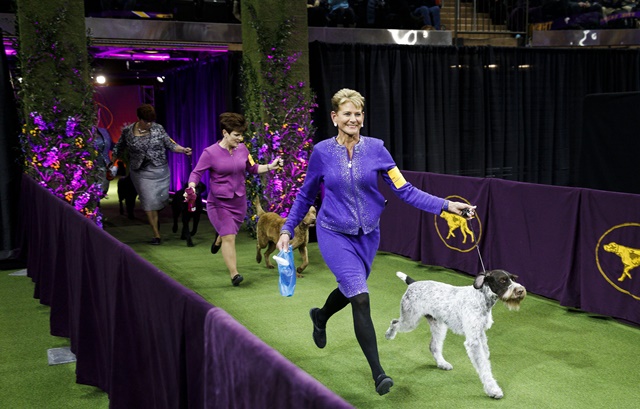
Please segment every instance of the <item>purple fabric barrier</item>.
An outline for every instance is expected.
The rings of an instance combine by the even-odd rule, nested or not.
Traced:
[[[583,310],[620,318],[637,324],[640,323],[640,195],[583,189],[579,210],[581,216],[580,221],[579,244],[576,252],[579,256],[580,264],[570,272],[569,283],[572,292],[568,292],[561,300],[563,304],[577,307]]]
[[[381,239],[380,250],[402,255],[429,265],[435,265],[467,272],[477,273],[483,270],[475,247],[478,243],[483,246],[484,225],[475,223],[467,225],[467,229],[450,227],[448,221],[442,217],[418,210],[400,201],[385,183],[380,181],[379,185],[383,194],[389,200],[381,219]],[[464,201],[477,205],[480,220],[484,220],[488,206],[485,204],[489,196],[486,192],[489,187],[482,179],[440,175],[434,178],[432,174],[406,171],[402,173],[408,182],[421,189],[437,196],[457,201]]]
[[[485,180],[491,187],[489,191],[491,204],[486,219],[486,245],[481,248],[488,269],[501,268],[519,276],[518,281],[532,293],[559,300],[566,289],[569,273],[579,260],[576,256],[576,248],[578,244],[580,190],[568,188],[522,183],[493,179]]]
[[[402,172],[408,181],[432,194],[457,200],[461,199],[477,205],[478,218],[471,221],[448,225],[442,218],[418,211],[403,203],[381,182],[381,188],[389,203],[382,216],[380,250],[403,255],[422,263],[447,267],[475,275],[482,270],[476,248],[478,244],[487,270],[501,268],[519,276],[519,280],[530,292],[557,300],[563,305],[626,320],[640,325],[640,279],[632,280],[634,274],[640,278],[640,195],[513,182],[499,179],[484,179],[414,172]],[[467,243],[463,242],[465,224],[467,229]],[[474,234],[474,240],[470,240],[469,230]]]
[[[222,309],[214,308],[207,313],[205,346],[206,364],[206,408],[216,409],[221,408],[282,408],[329,409],[352,408],[352,406],[329,390],[319,382],[287,360],[279,353],[264,343],[236,321]]]
[[[338,397],[282,357],[237,324],[227,346],[220,337],[212,351],[210,342],[212,335],[204,332],[212,329],[210,312],[214,307],[194,292],[184,287],[139,256],[129,247],[118,241],[28,177],[22,177],[20,255],[27,260],[28,274],[35,283],[35,297],[51,308],[51,334],[70,338],[71,348],[77,358],[76,370],[77,382],[99,387],[110,395],[110,408],[203,408],[205,404],[205,380],[217,379],[220,368],[204,366],[241,344],[252,344],[251,351],[262,351],[259,358],[253,358],[254,366],[238,367],[241,372],[236,376],[232,368],[229,379],[239,376],[251,376],[264,382],[265,367],[274,368],[279,384],[292,375],[289,406],[280,394],[268,396],[262,393],[262,407],[327,407],[315,402],[343,402]],[[239,396],[232,390],[227,392],[232,400],[243,401],[247,397]],[[251,383],[246,391],[253,396],[259,388]],[[297,406],[305,398],[317,405]],[[227,327],[234,326],[225,319]],[[301,382],[306,385],[300,391]]]

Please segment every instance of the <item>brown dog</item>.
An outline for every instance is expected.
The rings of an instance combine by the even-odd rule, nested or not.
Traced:
[[[257,250],[256,260],[259,264],[262,260],[261,250],[268,247],[264,254],[265,262],[268,268],[273,269],[274,265],[271,262],[271,255],[276,249],[276,245],[279,239],[280,231],[286,220],[276,213],[272,212],[265,212],[262,208],[257,198],[254,202],[259,220],[257,224],[257,242],[256,246]],[[312,206],[302,221],[294,230],[294,237],[289,243],[293,250],[298,249],[302,258],[302,264],[296,268],[297,277],[302,277],[302,273],[309,263],[308,256],[307,246],[309,239],[309,227],[315,225],[316,215],[316,209]]]

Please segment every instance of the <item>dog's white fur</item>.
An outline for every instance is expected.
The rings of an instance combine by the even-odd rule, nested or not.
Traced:
[[[503,398],[503,392],[492,375],[487,338],[485,332],[493,323],[491,309],[500,298],[509,309],[517,310],[521,301],[526,295],[526,289],[515,281],[517,277],[503,270],[494,270],[478,275],[473,286],[455,286],[433,281],[415,281],[402,272],[396,272],[397,276],[409,285],[401,301],[401,318],[392,320],[385,337],[390,340],[395,338],[397,332],[409,332],[416,328],[421,318],[426,317],[430,325],[432,337],[429,347],[439,369],[450,370],[454,367],[443,358],[443,344],[449,327],[455,334],[465,335],[466,339],[464,343],[468,355],[481,380],[487,395],[496,399]]]

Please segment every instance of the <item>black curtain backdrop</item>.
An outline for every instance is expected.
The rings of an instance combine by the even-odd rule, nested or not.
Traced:
[[[581,151],[583,146],[584,100],[589,94],[640,92],[640,49],[553,49],[342,44],[314,42],[309,46],[310,84],[319,105],[314,114],[316,142],[336,135],[330,119],[330,98],[339,88],[348,87],[359,91],[366,97],[364,134],[383,139],[401,169],[477,177],[494,177],[517,181],[563,186],[592,187],[581,175]],[[204,148],[218,140],[217,116],[227,110],[241,112],[241,53],[230,52],[221,57],[168,75],[166,88],[167,130],[178,142],[194,149],[196,161]],[[177,155],[172,166],[174,188],[186,179],[192,166],[183,156]],[[624,154],[625,146],[606,144],[599,152],[604,158]],[[604,109],[604,115],[633,115]]]
[[[364,134],[383,139],[401,169],[480,177],[495,177],[518,181],[565,186],[578,186],[576,176],[582,139],[583,98],[588,94],[599,93],[640,91],[640,50],[495,48],[491,47],[432,47],[395,45],[331,44],[316,42],[310,44],[310,69],[311,85],[318,97],[319,106],[316,112],[317,141],[336,135],[330,120],[330,98],[339,88],[348,87],[360,91],[366,98]],[[610,145],[610,149],[625,149]]]
[[[627,93],[599,94],[586,96],[584,106],[584,136],[583,147],[581,151],[579,175],[578,183],[583,187],[620,192],[640,194],[640,166],[638,160],[638,154],[640,150],[640,139],[637,122],[640,117],[640,92]]]
[[[0,33],[0,145],[0,260],[3,266],[14,263],[18,252],[18,245],[16,236],[18,217],[18,207],[20,192],[20,186],[22,170],[21,165],[21,154],[19,142],[19,125],[17,105],[9,77],[9,70],[2,37],[2,33]]]

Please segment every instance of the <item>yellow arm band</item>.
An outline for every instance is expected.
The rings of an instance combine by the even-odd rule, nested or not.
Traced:
[[[399,170],[397,166],[387,171],[387,173],[397,190],[398,189],[405,185],[407,183],[405,179]]]

